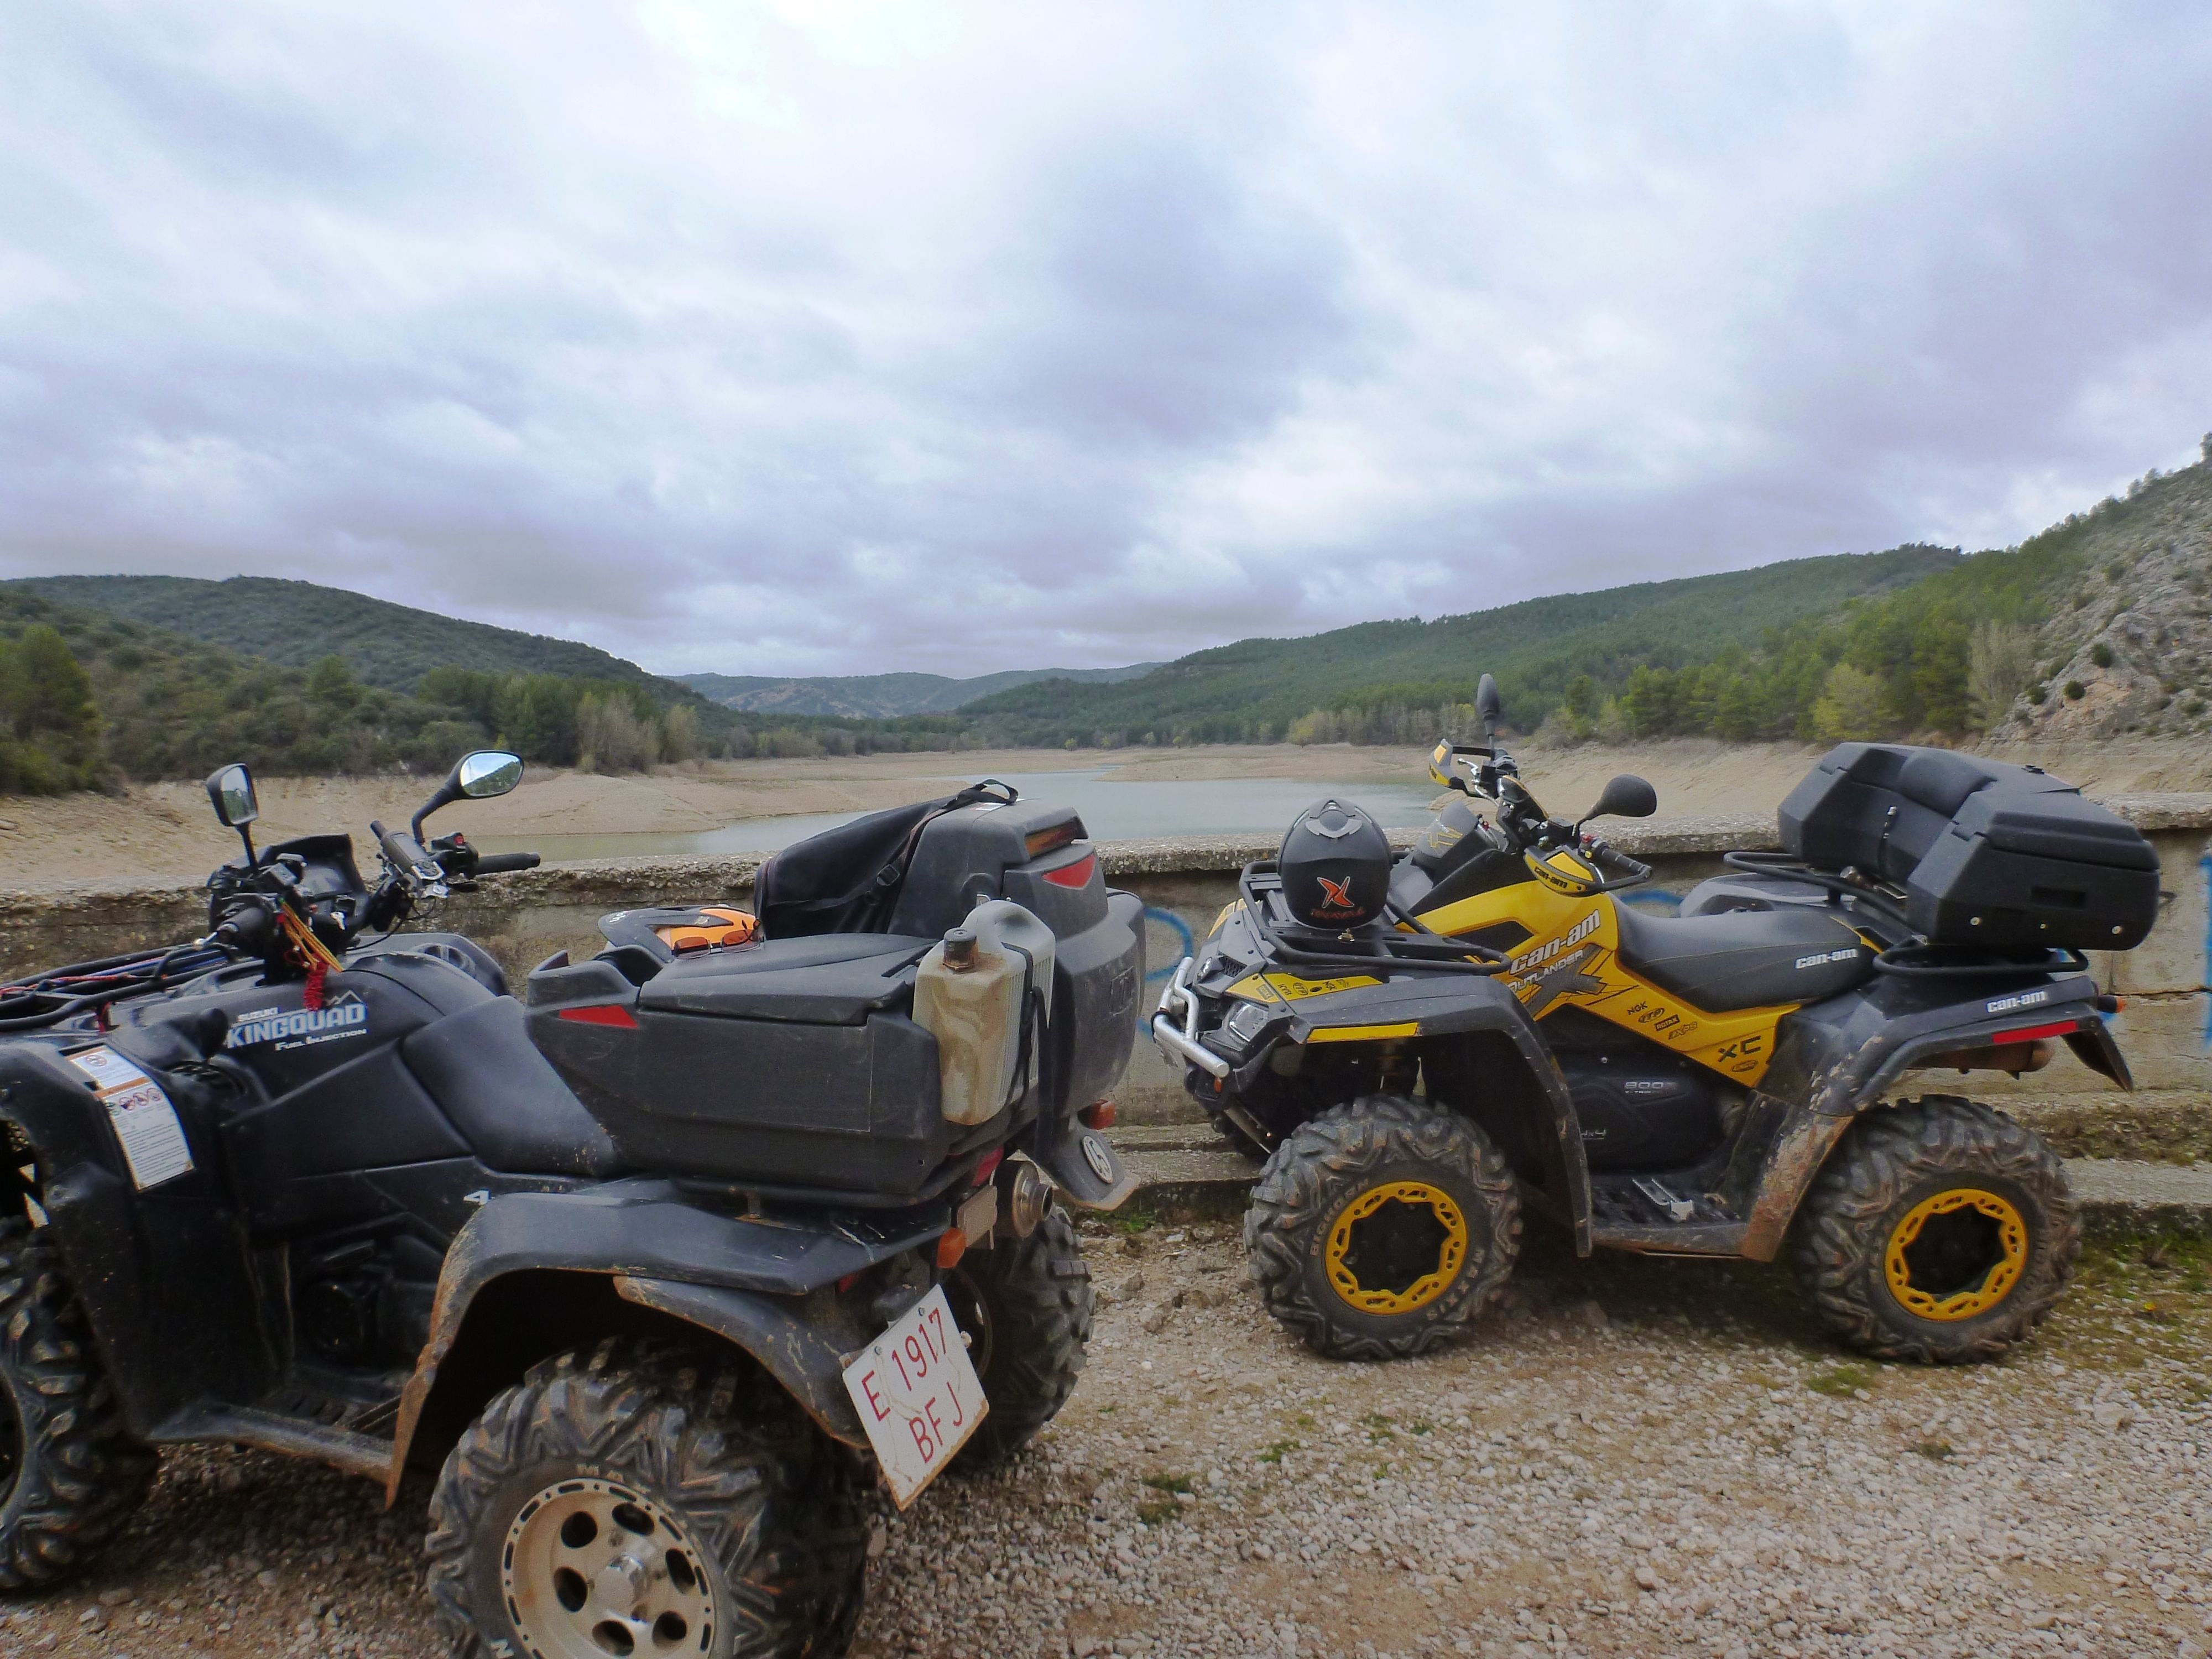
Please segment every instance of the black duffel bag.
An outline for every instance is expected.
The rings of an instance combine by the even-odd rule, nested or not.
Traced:
[[[755,910],[764,934],[775,939],[830,933],[884,932],[901,893],[916,845],[927,823],[947,811],[987,801],[1011,804],[1018,792],[995,780],[985,780],[952,795],[868,814],[787,847],[771,857],[757,876]]]

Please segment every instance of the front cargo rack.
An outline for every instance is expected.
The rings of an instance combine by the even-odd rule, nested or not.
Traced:
[[[1284,966],[1338,972],[1370,972],[1379,967],[1489,976],[1506,972],[1510,961],[1502,951],[1440,936],[1395,902],[1388,903],[1386,914],[1397,927],[1376,927],[1358,934],[1325,933],[1278,918],[1273,901],[1281,891],[1280,878],[1274,860],[1248,863],[1239,874],[1239,891],[1248,903],[1262,949]],[[1310,949],[1324,940],[1335,949]]]

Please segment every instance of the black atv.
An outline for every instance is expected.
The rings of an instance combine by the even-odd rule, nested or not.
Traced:
[[[1581,821],[1552,820],[1492,735],[1489,745],[1439,745],[1431,769],[1460,794],[1402,860],[1357,806],[1323,802],[1295,824],[1279,860],[1247,866],[1237,902],[1171,980],[1152,1030],[1219,1128],[1266,1162],[1246,1218],[1245,1237],[1269,1310],[1323,1353],[1370,1358],[1417,1353],[1464,1331],[1497,1296],[1518,1255],[1524,1200],[1569,1231],[1576,1247],[1769,1261],[1784,1249],[1829,1327],[1868,1352],[1929,1362],[1992,1358],[2033,1328],[2062,1292],[2081,1238],[2062,1164],[2036,1136],[1990,1108],[1944,1092],[1894,1098],[1912,1076],[2036,1070],[2061,1046],[2124,1089],[2131,1086],[2083,950],[2130,950],[2148,933],[2160,898],[2155,853],[2135,829],[2045,774],[1939,750],[1855,743],[1835,749],[1782,806],[1782,854],[1738,854],[1667,916],[1614,898],[1651,872],[1587,831],[1591,817],[1653,812],[1650,785],[1618,777]],[[1486,675],[1480,697],[1494,728],[1496,691]]]
[[[535,856],[483,857],[459,834],[422,843],[422,817],[451,800],[502,793],[520,778],[513,756],[468,756],[405,833],[374,825],[383,870],[365,884],[343,834],[254,848],[252,780],[228,767],[208,787],[246,851],[211,878],[210,933],[169,950],[71,965],[0,988],[0,1592],[50,1585],[81,1571],[139,1504],[165,1443],[238,1443],[315,1458],[397,1488],[409,1467],[434,1470],[428,1583],[459,1651],[551,1656],[830,1654],[843,1650],[859,1614],[872,1457],[902,1505],[948,1463],[983,1466],[1020,1448],[1064,1401],[1082,1364],[1091,1313],[1088,1273],[1060,1200],[1111,1208],[1134,1184],[1081,1118],[1126,1063],[1143,973],[1139,902],[1108,890],[1075,815],[985,788],[869,818],[784,854],[762,886],[789,933],[729,911],[618,915],[596,960],[553,959],[531,975],[527,1012],[487,952],[453,933],[392,932],[421,906]]]

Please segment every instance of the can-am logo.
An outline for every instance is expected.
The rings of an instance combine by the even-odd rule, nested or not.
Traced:
[[[1855,960],[1860,953],[1856,946],[1801,957],[1796,960],[1795,968],[1800,970],[1838,961]]]
[[[1597,930],[1602,912],[1594,910],[1564,935],[1512,958],[1509,966],[1516,974],[1524,973],[1585,939]]]
[[[1986,1012],[1990,1014],[1996,1014],[2047,1002],[2050,993],[2046,990],[2038,990],[1989,1001],[1986,1005]]]
[[[234,1024],[225,1036],[224,1048],[233,1050],[272,1042],[283,1049],[364,1033],[369,1011],[357,998],[336,1002],[324,1008],[269,1013]]]

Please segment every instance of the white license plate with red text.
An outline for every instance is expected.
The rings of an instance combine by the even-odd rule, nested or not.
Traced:
[[[941,1286],[933,1289],[844,1368],[843,1377],[896,1503],[904,1510],[945,1468],[980,1425],[989,1407]]]

